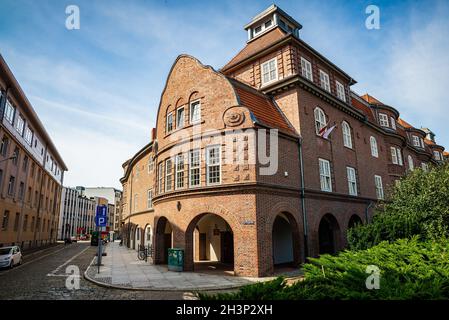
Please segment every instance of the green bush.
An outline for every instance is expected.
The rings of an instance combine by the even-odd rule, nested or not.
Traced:
[[[378,245],[366,250],[349,250],[342,252],[336,256],[324,255],[311,261],[304,265],[305,279],[288,287],[283,278],[278,278],[272,281],[245,286],[236,293],[211,295],[199,294],[200,299],[225,300],[229,299],[238,300],[272,300],[283,299],[322,300],[327,299],[338,300],[355,299],[359,300],[378,299],[449,299],[449,241],[419,241],[418,236],[411,239],[402,239],[393,243],[383,242]],[[366,288],[365,282],[369,274],[365,271],[368,265],[376,265],[380,270],[380,288],[370,290]]]
[[[418,169],[401,179],[399,184],[391,189],[387,201],[376,209],[373,220],[370,224],[357,226],[348,231],[348,243],[350,249],[361,249],[368,248],[383,241],[393,241],[404,238],[409,238],[418,234],[423,240],[445,238],[449,238],[449,164],[441,166],[431,167],[428,172]]]

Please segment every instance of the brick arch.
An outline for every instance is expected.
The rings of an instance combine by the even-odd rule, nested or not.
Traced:
[[[346,225],[346,230],[350,228],[351,226],[352,221],[354,221],[354,219],[359,219],[360,223],[363,224],[364,217],[361,215],[357,213],[353,213],[347,216],[349,217],[346,220],[345,227]]]
[[[153,259],[155,264],[159,264],[166,263],[165,246],[164,239],[165,229],[168,222],[171,227],[173,233],[173,226],[168,217],[162,215],[155,218],[153,234],[153,239],[154,255]]]
[[[179,98],[178,98],[176,103],[175,105],[175,109],[176,109],[187,104],[188,101],[184,101],[186,100],[182,97],[181,97]]]
[[[239,228],[235,224],[235,220],[230,221],[229,216],[226,216],[211,212],[203,212],[198,214],[191,219],[189,223],[185,229],[185,246],[184,263],[184,267],[186,271],[194,271],[193,242],[193,235],[195,228],[200,220],[204,217],[208,215],[213,215],[218,217],[224,220],[230,227],[233,234],[234,250],[234,273],[235,271],[235,265],[236,265],[235,261],[236,253],[235,255],[236,249],[236,232]]]
[[[151,233],[152,236],[154,233],[153,226],[149,223],[147,223],[143,229],[142,236],[142,243],[145,244],[146,240],[146,231],[148,227],[150,227]],[[151,243],[153,243],[153,239],[151,237]]]
[[[197,90],[193,91],[189,94],[188,102],[190,105],[190,102],[194,101],[200,98],[199,93],[199,91],[195,91]]]
[[[273,207],[272,206],[267,219],[266,221],[265,228],[266,233],[267,232],[271,232],[273,224],[277,216],[281,213],[286,212],[290,214],[295,221],[295,222],[298,226],[298,227],[301,231],[303,228],[303,222],[298,218],[300,217],[295,217],[294,212],[299,210],[290,204],[286,202],[278,202]]]
[[[320,227],[322,227],[322,223],[327,223],[332,229],[333,235],[332,233],[333,240],[332,238],[333,251],[337,251],[342,248],[342,243],[343,243],[342,239],[343,231],[347,229],[345,228],[343,229],[341,225],[341,221],[339,224],[338,220],[335,215],[330,212],[324,213],[318,221],[318,223],[316,231],[318,240],[317,244],[318,248],[317,252],[320,252],[320,246],[321,248],[320,239]]]

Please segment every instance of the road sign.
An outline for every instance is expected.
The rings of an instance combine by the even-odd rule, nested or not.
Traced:
[[[95,222],[98,227],[106,227],[107,225],[107,207],[103,205],[104,206],[97,206],[96,214],[95,218]]]
[[[106,217],[107,215],[107,206],[103,205],[101,206],[97,206],[96,212],[96,216],[101,216]]]

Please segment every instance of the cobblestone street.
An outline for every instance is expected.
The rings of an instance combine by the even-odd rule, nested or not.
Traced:
[[[76,243],[66,246],[59,246],[46,250],[27,259],[24,255],[24,262],[22,266],[18,266],[10,270],[0,270],[0,299],[43,299],[58,300],[62,299],[69,300],[144,300],[153,299],[157,300],[166,299],[181,299],[191,297],[190,293],[183,294],[182,292],[137,291],[123,290],[100,287],[84,279],[82,275],[94,258],[96,247],[92,247],[87,243]],[[65,283],[67,278],[66,269],[68,265],[75,265],[79,268],[81,277],[80,282],[80,289],[76,290],[70,290],[66,288]]]

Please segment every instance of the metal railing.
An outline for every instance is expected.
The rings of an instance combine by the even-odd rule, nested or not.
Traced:
[[[141,260],[145,260],[146,263],[148,261],[148,257],[153,257],[153,249],[152,245],[148,244],[147,246],[141,245],[139,245],[138,255],[138,259]]]

